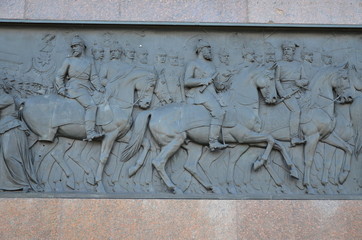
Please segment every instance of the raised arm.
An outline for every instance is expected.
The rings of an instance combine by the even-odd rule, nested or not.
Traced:
[[[68,59],[65,59],[61,67],[58,71],[55,78],[55,86],[56,88],[58,93],[62,95],[65,95],[65,82],[64,82],[68,74],[68,72],[70,64]]]
[[[195,65],[191,63],[186,68],[184,82],[184,86],[189,88],[202,86],[204,85],[208,85],[212,80],[210,75],[210,77],[202,78],[196,78],[195,79],[194,74],[196,67]]]

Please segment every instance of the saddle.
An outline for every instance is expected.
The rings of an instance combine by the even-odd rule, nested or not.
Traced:
[[[185,104],[181,112],[180,119],[190,119],[186,122],[184,121],[180,121],[180,126],[182,130],[182,131],[195,128],[206,126],[210,126],[211,122],[211,117],[210,113],[204,106],[200,105]],[[236,109],[229,108],[225,108],[226,112],[222,127],[230,128],[236,126],[237,122],[237,114]],[[195,108],[199,108],[197,111],[197,115],[195,115]]]
[[[85,110],[75,99],[71,99],[64,97],[58,96],[52,101],[51,101],[54,107],[52,116],[51,127],[57,127],[69,124],[84,124],[84,118]],[[96,126],[102,126],[108,124],[113,121],[113,112],[108,102],[104,100],[104,102],[97,105]]]

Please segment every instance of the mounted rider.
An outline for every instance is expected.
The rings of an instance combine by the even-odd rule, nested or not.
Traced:
[[[192,61],[187,65],[185,74],[184,85],[186,92],[187,102],[197,105],[202,105],[211,113],[211,121],[209,133],[209,142],[210,150],[213,151],[217,149],[225,149],[228,144],[223,144],[218,141],[220,134],[225,112],[222,108],[218,95],[215,90],[213,83],[214,80],[217,76],[216,68],[212,61],[211,47],[209,43],[200,39],[197,44],[196,50],[197,58],[196,60]]]
[[[309,82],[305,74],[302,64],[298,61],[294,60],[295,50],[298,45],[290,42],[286,42],[282,44],[283,58],[282,60],[276,63],[276,86],[278,94],[282,98],[284,103],[290,112],[290,130],[291,146],[293,147],[299,144],[304,144],[306,141],[300,137],[299,129],[300,121],[300,116],[301,112],[298,100],[300,96],[300,92],[302,92],[306,89]]]
[[[55,83],[58,94],[78,101],[85,109],[85,125],[87,138],[84,140],[91,141],[95,138],[103,137],[103,133],[98,133],[95,129],[95,123],[97,106],[92,97],[94,90],[104,93],[104,88],[100,83],[99,78],[95,69],[94,62],[93,60],[85,56],[85,49],[86,47],[84,42],[77,34],[72,40],[71,44],[72,52],[72,56],[66,58],[56,75]]]

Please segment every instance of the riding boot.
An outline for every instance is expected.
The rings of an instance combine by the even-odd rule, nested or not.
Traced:
[[[291,142],[291,147],[295,147],[296,145],[303,144],[307,141],[299,137],[299,129],[300,117],[300,113],[298,112],[291,112],[290,123]]]
[[[227,144],[223,144],[218,141],[219,136],[221,128],[221,125],[210,125],[209,138],[209,143],[210,151],[221,150],[227,148],[228,146]]]
[[[97,110],[96,106],[92,106],[86,109],[85,118],[85,126],[87,137],[87,138],[83,140],[90,141],[91,141],[95,138],[99,138],[103,136],[105,134],[101,133],[99,133],[95,130],[95,126],[96,108]]]

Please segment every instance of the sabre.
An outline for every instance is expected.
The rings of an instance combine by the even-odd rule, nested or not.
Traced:
[[[295,90],[289,94],[284,97],[281,98],[275,103],[278,104],[289,98],[299,91],[299,89],[297,89]]]
[[[218,75],[220,73],[216,73],[211,77],[212,81],[208,83],[208,84],[203,86],[199,91],[201,93],[203,93],[205,90],[213,81]]]

